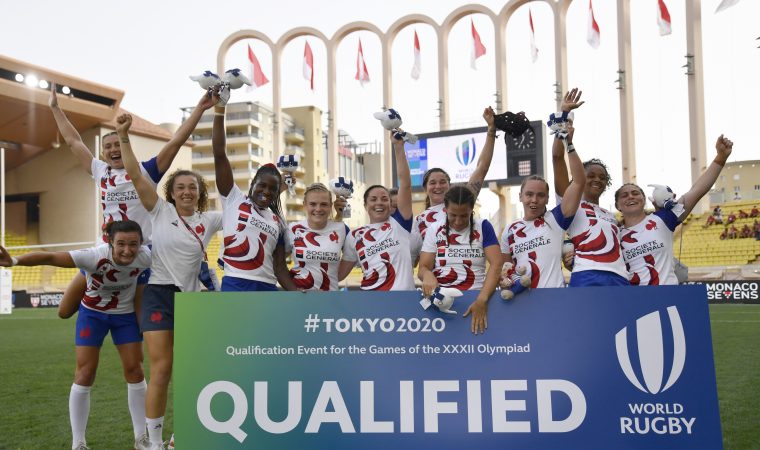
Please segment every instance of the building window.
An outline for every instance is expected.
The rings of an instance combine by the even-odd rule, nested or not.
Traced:
[[[754,190],[756,191],[760,191],[760,185],[754,185]]]
[[[740,191],[740,187],[738,186],[734,186],[734,192],[738,192]]]

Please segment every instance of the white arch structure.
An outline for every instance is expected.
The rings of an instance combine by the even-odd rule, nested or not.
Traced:
[[[273,107],[275,116],[274,155],[279,156],[283,132],[281,124],[281,96],[280,57],[285,46],[296,37],[310,35],[322,41],[327,49],[327,68],[328,108],[330,115],[328,130],[328,167],[330,179],[337,176],[336,156],[338,143],[336,77],[336,52],[339,44],[350,33],[364,30],[376,34],[380,39],[382,47],[383,78],[383,103],[389,106],[393,104],[392,90],[391,49],[398,32],[408,26],[417,23],[430,25],[435,31],[438,39],[438,88],[441,105],[440,118],[440,130],[448,129],[449,123],[448,36],[454,24],[467,15],[479,13],[489,17],[493,23],[495,36],[496,74],[496,88],[505,106],[507,89],[506,33],[507,23],[515,11],[531,0],[509,0],[497,14],[480,4],[468,4],[454,10],[439,24],[426,15],[413,14],[402,17],[393,23],[385,33],[369,22],[352,22],[338,29],[331,38],[311,27],[300,27],[289,30],[276,43],[262,33],[254,30],[240,30],[227,37],[219,47],[217,55],[217,69],[224,72],[224,59],[231,46],[242,39],[257,39],[269,46],[272,56]],[[706,153],[704,129],[704,92],[702,63],[701,0],[684,0],[686,4],[687,62],[692,183],[706,168]],[[623,182],[636,182],[633,100],[633,87],[631,47],[630,0],[617,0],[617,17],[622,175]],[[568,69],[567,59],[566,16],[572,0],[541,0],[552,8],[554,20],[555,74],[560,93],[568,87],[567,79]],[[384,152],[383,181],[390,184],[391,163],[390,152]],[[391,147],[386,133],[384,149]]]

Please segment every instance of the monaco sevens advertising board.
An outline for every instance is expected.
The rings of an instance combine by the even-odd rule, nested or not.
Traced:
[[[178,293],[176,307],[174,382],[176,444],[185,449],[253,449],[310,448],[353,449],[460,449],[464,448],[493,449],[721,449],[722,444],[706,293],[704,286],[664,286],[555,289],[531,290],[506,303],[497,293],[490,301],[487,332],[478,336],[470,332],[470,319],[461,316],[477,293],[469,292],[455,301],[456,316],[421,308],[415,292],[265,293]]]

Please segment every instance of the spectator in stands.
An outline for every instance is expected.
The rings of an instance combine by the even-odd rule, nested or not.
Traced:
[[[727,218],[727,225],[729,225],[733,224],[736,220],[737,218],[736,216],[733,212],[729,214]]]
[[[756,240],[760,240],[760,222],[757,221],[759,220],[755,220],[753,226],[755,237]]]
[[[711,225],[716,224],[721,224],[723,223],[722,216],[722,211],[719,205],[713,209],[713,214],[708,217],[705,226],[702,228],[705,228]]]
[[[749,226],[748,224],[744,224],[740,234],[740,238],[748,238],[752,237],[752,230]]]
[[[675,274],[675,263],[673,255],[673,235],[676,228],[706,194],[717,179],[732,152],[733,142],[721,134],[715,143],[716,153],[713,161],[694,183],[692,187],[670,207],[660,207],[653,213],[648,214],[645,210],[646,198],[642,189],[636,184],[626,183],[615,192],[615,207],[624,215],[620,232],[620,245],[631,285],[678,285],[678,280]]]
[[[734,239],[738,238],[738,230],[735,225],[730,225],[732,226],[728,229],[727,236],[728,239]]]
[[[754,218],[760,216],[760,211],[757,206],[758,205],[754,205],[750,213],[750,217]]]
[[[728,228],[727,225],[721,233],[719,237],[721,240],[725,240],[727,238],[728,232]]]
[[[735,191],[733,199],[734,201],[738,201],[742,199],[741,195],[739,191]]]
[[[738,218],[741,219],[747,218],[749,217],[748,213],[747,213],[740,209],[738,212]]]

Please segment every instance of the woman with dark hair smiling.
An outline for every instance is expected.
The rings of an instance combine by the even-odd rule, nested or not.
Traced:
[[[226,151],[225,107],[216,105],[212,133],[212,143],[214,158],[217,188],[222,200],[224,237],[223,242],[224,249],[222,257],[225,273],[222,282],[222,291],[277,291],[277,281],[285,290],[297,290],[297,286],[293,283],[286,264],[285,239],[286,225],[283,217],[280,199],[282,176],[274,164],[265,164],[258,169],[246,195],[234,182],[233,173]]]
[[[348,237],[351,249],[350,260],[358,260],[363,270],[361,288],[365,290],[414,290],[412,263],[409,251],[409,236],[412,224],[411,175],[400,132],[391,131],[399,184],[398,188],[397,211],[391,215],[390,193],[386,187],[379,185],[370,186],[364,193],[364,205],[371,223],[353,230]]]
[[[697,179],[692,188],[670,207],[658,209],[649,215],[645,211],[646,197],[642,189],[636,184],[626,183],[615,192],[615,206],[623,214],[623,227],[621,231],[621,244],[626,267],[629,273],[629,280],[632,285],[677,285],[678,281],[675,274],[675,263],[673,253],[673,236],[675,229],[710,189],[718,178],[732,151],[733,142],[721,135],[717,140],[716,145],[717,154],[707,170]]]

